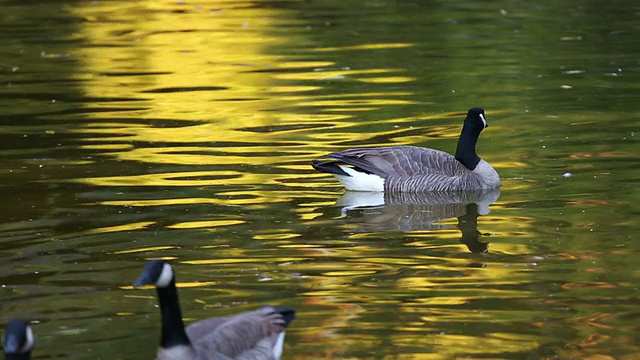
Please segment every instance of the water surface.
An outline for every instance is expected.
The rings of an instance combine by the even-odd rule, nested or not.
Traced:
[[[526,3],[343,1],[99,1],[95,2],[3,1],[0,28],[6,40],[0,46],[0,175],[4,206],[0,213],[0,297],[3,323],[16,316],[32,320],[38,341],[37,358],[108,359],[151,359],[159,337],[159,315],[153,290],[130,288],[147,258],[169,258],[175,263],[186,321],[253,309],[267,303],[292,305],[300,311],[286,338],[285,359],[603,358],[631,359],[638,356],[638,295],[640,246],[633,241],[639,232],[638,99],[639,69],[638,4],[628,1],[574,3],[553,1]],[[497,168],[504,186],[477,206],[460,199],[347,195],[334,178],[312,171],[310,161],[327,152],[356,146],[412,144],[452,151],[467,108],[485,107],[490,125],[480,138],[478,153]]]

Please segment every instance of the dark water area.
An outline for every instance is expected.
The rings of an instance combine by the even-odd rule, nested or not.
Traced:
[[[175,265],[183,313],[187,322],[254,309],[264,304],[288,304],[299,311],[286,336],[284,359],[636,359],[640,355],[639,258],[640,170],[639,159],[640,5],[633,1],[557,1],[492,3],[468,1],[0,1],[0,192],[5,202],[0,212],[0,324],[18,316],[31,321],[37,340],[35,359],[148,359],[154,357],[161,322],[154,290],[131,288],[146,259],[167,258]],[[477,153],[495,167],[504,183],[498,193],[401,195],[346,193],[333,177],[313,171],[309,162],[328,152],[359,146],[412,144],[453,152],[466,110],[483,106],[490,125],[480,136]]]

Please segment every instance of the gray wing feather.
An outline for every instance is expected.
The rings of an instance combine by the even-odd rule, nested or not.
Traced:
[[[273,359],[273,347],[277,340],[279,333],[285,330],[285,324],[282,315],[267,307],[255,311],[242,313],[232,317],[207,319],[190,325],[186,330],[198,354],[202,354],[203,359],[229,359],[243,360],[258,359],[262,360]]]
[[[366,171],[386,178],[391,176],[404,177],[410,177],[422,175],[437,174],[452,176],[460,175],[468,170],[450,154],[439,150],[410,146],[395,146],[393,147],[383,147],[361,148],[350,149],[340,152],[329,154],[326,157],[332,158],[337,160],[360,168]]]
[[[230,317],[216,317],[202,320],[192,323],[186,327],[187,336],[191,339],[200,339],[207,335],[226,322],[230,320]]]

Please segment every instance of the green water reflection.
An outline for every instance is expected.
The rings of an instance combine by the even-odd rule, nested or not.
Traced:
[[[235,1],[144,1],[93,2],[3,1],[0,28],[7,40],[0,44],[0,158],[0,186],[6,206],[0,212],[0,295],[3,323],[16,316],[34,321],[38,358],[109,359],[151,359],[160,329],[153,290],[130,288],[145,259],[162,257],[175,262],[186,321],[249,310],[266,303],[290,304],[300,311],[286,338],[285,359],[613,358],[630,359],[638,357],[638,295],[640,246],[636,244],[639,183],[637,98],[639,79],[638,5],[633,1],[594,2],[545,1],[496,4],[467,1]],[[479,152],[504,178],[500,194],[476,209],[463,200],[436,204],[414,199],[368,199],[370,207],[358,208],[332,177],[312,171],[309,161],[329,151],[355,146],[410,144],[453,151],[464,113],[472,106],[484,106],[491,123],[479,141]]]

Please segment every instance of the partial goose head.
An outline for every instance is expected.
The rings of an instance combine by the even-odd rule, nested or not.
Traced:
[[[465,120],[465,125],[468,121],[470,125],[474,125],[478,127],[479,131],[481,131],[488,126],[488,124],[484,113],[484,109],[480,108],[470,108],[467,113],[467,117]]]
[[[16,319],[11,321],[7,324],[4,339],[4,352],[6,360],[27,360],[31,359],[31,351],[33,350],[35,343],[34,336],[31,328],[24,320]]]
[[[483,108],[472,108],[468,112],[460,134],[455,156],[439,150],[412,146],[392,146],[349,149],[325,155],[319,160],[313,160],[312,165],[316,170],[332,174],[344,185],[347,190],[360,191],[410,192],[477,190],[500,187],[500,178],[494,168],[476,154],[476,143],[482,130],[488,126]]]
[[[158,288],[166,288],[173,282],[175,285],[175,279],[172,266],[168,262],[161,260],[154,260],[146,262],[143,271],[137,280],[134,284],[134,287],[139,287],[145,285],[152,285]]]
[[[282,353],[286,327],[295,317],[295,310],[287,307],[266,306],[255,311],[242,313],[230,317],[205,319],[191,324],[185,329],[181,313],[173,268],[168,262],[161,260],[153,260],[146,263],[142,273],[134,285],[136,287],[144,285],[155,285],[162,314],[162,328],[160,346],[157,353],[157,360],[188,360],[235,359],[278,360]]]

